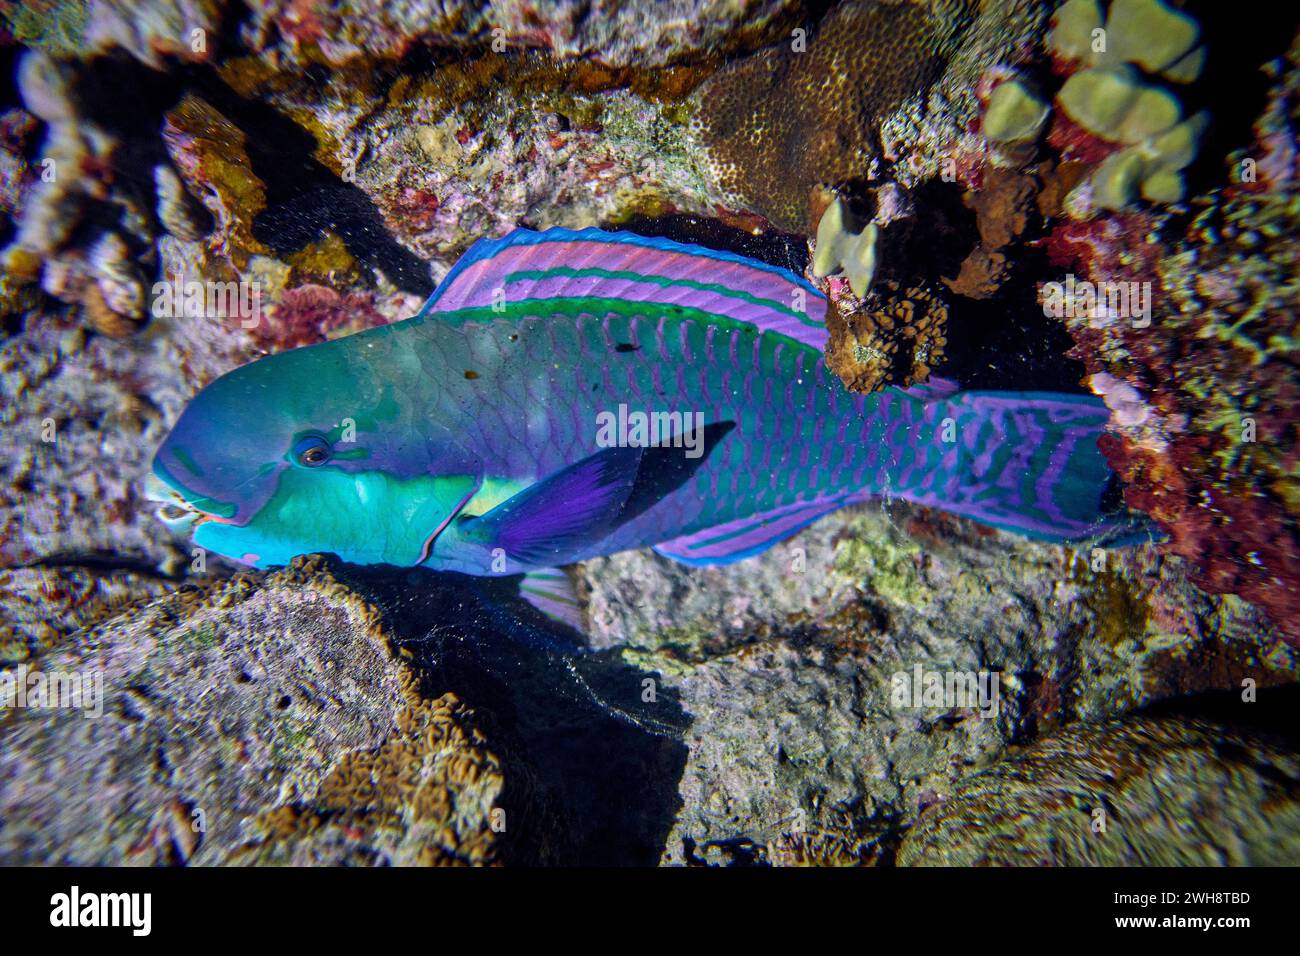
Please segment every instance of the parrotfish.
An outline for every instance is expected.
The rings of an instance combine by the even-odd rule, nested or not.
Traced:
[[[1096,444],[1109,412],[1095,396],[1038,392],[961,391],[948,381],[863,395],[849,392],[825,366],[827,300],[810,282],[786,269],[726,252],[623,232],[519,229],[500,239],[476,241],[413,318],[253,361],[204,387],[185,410],[153,459],[152,495],[170,505],[168,523],[191,531],[196,545],[258,568],[283,565],[299,554],[332,552],[349,563],[428,567],[477,575],[528,574],[525,589],[543,609],[569,600],[552,568],[647,545],[670,558],[693,565],[731,562],[755,555],[836,509],[873,498],[894,496],[1038,539],[1066,541],[1093,536],[1109,525],[1101,503],[1111,474]]]

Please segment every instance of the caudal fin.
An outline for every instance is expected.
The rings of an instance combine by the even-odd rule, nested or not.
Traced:
[[[932,463],[914,483],[896,489],[899,496],[1034,538],[1058,541],[1078,540],[1101,534],[1116,523],[1115,517],[1105,513],[1103,499],[1113,475],[1096,443],[1109,417],[1102,400],[1089,396],[1028,392],[973,392],[962,393],[930,403],[926,410],[927,431],[933,429]]]

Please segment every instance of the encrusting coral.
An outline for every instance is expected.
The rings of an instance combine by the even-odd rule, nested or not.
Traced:
[[[827,14],[811,37],[799,38],[739,61],[718,72],[697,91],[690,137],[699,147],[704,175],[730,205],[756,210],[780,228],[794,232],[808,231],[807,208],[810,189],[820,184],[835,186],[867,175],[871,156],[877,155],[877,124],[887,115],[921,93],[939,76],[956,40],[970,21],[964,4],[878,3],[846,1]]]
[[[1164,866],[1287,865],[1300,851],[1300,805],[1291,782],[1300,774],[1300,761],[1281,741],[1202,720],[1141,718],[1075,728],[1035,746],[968,780],[926,810],[904,838],[897,857],[900,865]]]
[[[1196,19],[1157,0],[1112,0],[1104,20],[1097,0],[1070,0],[1055,13],[1049,45],[1061,72],[1069,73],[1055,100],[1065,118],[1052,133],[1063,146],[1081,133],[1116,145],[1095,170],[1080,203],[1084,209],[1122,210],[1140,197],[1152,203],[1165,204],[1183,200],[1186,188],[1181,171],[1194,160],[1210,120],[1206,112],[1184,119],[1180,99],[1162,80],[1183,85],[1198,79],[1205,56]]]
[[[474,711],[451,693],[432,700],[414,699],[395,714],[395,733],[376,749],[346,753],[323,780],[315,800],[268,809],[252,823],[258,836],[234,855],[234,861],[262,863],[372,863],[376,854],[394,865],[474,865],[540,861],[511,855],[505,837],[513,830],[558,838],[559,828],[528,810],[534,784],[523,780],[528,771],[495,752],[483,728],[487,717]],[[509,810],[503,803],[508,778],[511,786]]]
[[[870,304],[855,312],[842,314],[837,309],[827,314],[830,337],[827,348],[828,365],[852,391],[874,392],[888,384],[907,386],[927,381],[932,369],[943,360],[948,309],[944,302],[932,292],[923,288],[900,289],[896,283],[890,282],[882,286]]]
[[[0,857],[8,861],[119,864],[352,861],[428,864],[545,861],[562,840],[562,826],[531,779],[531,771],[484,730],[489,720],[452,695],[424,698],[409,654],[396,647],[388,617],[340,580],[329,563],[313,557],[266,576],[242,576],[184,588],[96,625],[30,663],[41,672],[90,671],[89,661],[102,676],[101,716],[88,722],[76,709],[17,708],[5,721],[5,746],[0,752]],[[160,756],[168,772],[156,772]]]

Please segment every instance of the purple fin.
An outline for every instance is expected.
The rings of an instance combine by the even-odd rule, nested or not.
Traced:
[[[1092,396],[1039,393],[965,392],[949,399],[932,411],[933,419],[951,418],[956,441],[946,446],[939,466],[930,468],[919,482],[898,489],[899,496],[1038,539],[1060,541],[1083,539],[1114,526],[1115,518],[1103,512],[1104,494],[1113,475],[1097,444],[1110,415],[1102,401]]]
[[[958,391],[959,385],[957,381],[950,379],[932,376],[925,383],[917,384],[907,389],[906,393],[927,402],[935,401],[947,398],[953,395]]]
[[[565,572],[557,568],[547,568],[527,572],[520,586],[520,596],[543,614],[580,632],[584,630],[582,609],[571,580]]]
[[[799,502],[741,518],[667,541],[655,546],[657,552],[678,562],[697,566],[732,563],[761,553],[773,545],[853,500],[860,500],[859,496],[843,496],[830,499],[823,498],[808,502]]]
[[[643,450],[639,448],[610,448],[575,463],[525,489],[483,515],[465,520],[461,531],[466,537],[490,548],[503,548],[508,562],[545,567],[567,563],[571,556],[605,535],[619,520],[634,485]]]
[[[809,282],[786,269],[730,253],[663,239],[591,228],[582,230],[552,229],[541,232],[519,229],[498,240],[480,240],[464,255],[421,310],[421,315],[492,306],[503,293],[505,303],[576,297],[607,298],[691,308],[751,324],[821,350],[827,341],[825,297]]]

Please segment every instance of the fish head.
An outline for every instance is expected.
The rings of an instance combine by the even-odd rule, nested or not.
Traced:
[[[148,496],[161,504],[160,517],[173,530],[190,533],[198,547],[259,568],[282,565],[301,554],[333,553],[349,563],[413,565],[426,561],[434,540],[482,484],[482,462],[447,428],[421,414],[394,384],[383,380],[371,363],[359,360],[345,339],[270,356],[239,368],[214,381],[194,397],[156,453],[148,481]]]

